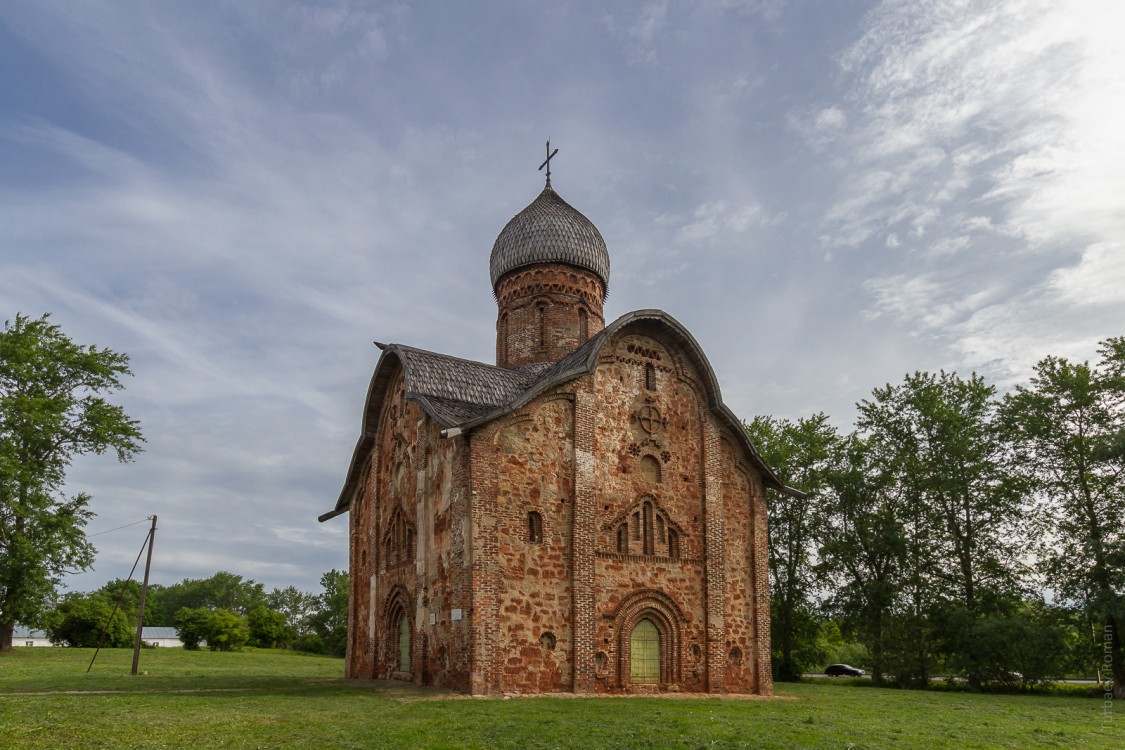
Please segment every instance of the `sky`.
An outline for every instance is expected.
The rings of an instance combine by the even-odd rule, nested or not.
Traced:
[[[69,590],[89,590],[129,573],[152,515],[159,515],[151,580],[165,584],[227,570],[273,587],[318,591],[323,572],[346,568],[346,517],[316,523],[336,502],[354,446],[379,340],[493,362],[496,312],[487,270],[492,243],[506,222],[540,193],[546,139],[560,152],[551,162],[554,189],[600,228],[613,263],[606,322],[636,308],[662,308],[692,330],[716,370],[726,403],[745,420],[764,414],[793,419],[824,411],[841,430],[851,430],[857,401],[917,370],[981,373],[1002,392],[1027,379],[1035,362],[1049,354],[1094,361],[1099,340],[1125,332],[1125,5],[1114,0],[852,1],[721,0],[616,2],[154,2],[18,0],[0,6],[0,318],[47,313],[73,340],[128,353],[133,374],[115,398],[143,427],[146,451],[125,465],[108,456],[81,457],[71,466],[67,492],[90,492],[96,565],[65,580]]]

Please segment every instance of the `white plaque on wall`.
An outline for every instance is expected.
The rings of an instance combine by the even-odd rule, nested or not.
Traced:
[[[462,610],[458,608],[451,610],[451,621],[458,621],[462,619]]]

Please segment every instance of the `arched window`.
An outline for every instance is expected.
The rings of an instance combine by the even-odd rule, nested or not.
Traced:
[[[646,501],[643,505],[643,553],[646,555],[654,555],[653,521],[653,508],[652,503]]]
[[[581,344],[586,342],[588,338],[588,316],[587,311],[583,308],[579,308],[578,314],[579,318],[579,343]]]
[[[628,544],[629,540],[628,527],[628,523],[622,523],[617,530],[617,552],[624,554],[629,553]]]
[[[669,528],[667,532],[668,539],[669,557],[673,559],[678,559],[680,555],[679,538],[679,534],[673,529]]]
[[[528,514],[528,541],[534,543],[538,543],[543,541],[542,520],[540,513],[536,511],[530,511]]]
[[[632,630],[630,642],[630,684],[658,684],[660,680],[660,638],[656,625],[650,620],[646,618],[641,620]]]
[[[538,315],[539,341],[538,349],[545,349],[547,345],[547,333],[546,306],[541,303],[537,305]]]
[[[508,314],[504,313],[500,318],[499,333],[499,359],[501,363],[507,362],[508,356]]]
[[[651,363],[647,363],[645,366],[645,388],[648,390],[656,390],[656,373],[655,366]]]
[[[402,509],[398,507],[393,512],[384,537],[384,567],[388,569],[411,563],[415,559],[416,549],[416,538],[414,526],[410,523]]]

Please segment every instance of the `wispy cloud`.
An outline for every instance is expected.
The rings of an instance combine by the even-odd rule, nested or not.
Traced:
[[[886,270],[866,282],[873,302],[870,314],[893,314],[917,326],[917,335],[938,339],[965,366],[992,366],[1009,378],[1023,373],[1042,349],[1027,342],[1046,338],[1062,345],[1071,334],[1071,315],[1060,310],[1082,296],[1089,302],[1120,301],[1116,290],[1125,287],[1125,270],[1111,249],[1125,229],[1119,198],[1125,194],[1125,131],[1118,126],[1125,115],[1125,51],[1111,39],[1125,22],[1125,10],[1097,2],[1010,1],[955,4],[882,3],[867,16],[865,34],[841,55],[838,62],[850,85],[843,101],[817,111],[848,107],[848,133],[835,143],[841,190],[825,215],[823,241],[840,247],[867,247],[871,243],[900,255],[887,257]],[[797,130],[814,143],[823,143],[815,119],[804,115]],[[1088,321],[1092,330],[1108,321],[1096,315]]]
[[[0,6],[0,129],[0,303],[10,314],[47,311],[75,338],[131,353],[136,376],[121,395],[150,437],[146,452],[131,466],[78,461],[74,487],[93,491],[100,529],[159,512],[164,548],[181,562],[169,575],[205,575],[226,566],[273,584],[313,587],[322,571],[345,562],[344,526],[313,521],[335,501],[356,436],[377,337],[482,360],[491,357],[494,314],[486,261],[497,231],[542,188],[537,167],[546,136],[561,149],[555,187],[600,227],[613,259],[609,318],[638,307],[662,307],[690,326],[719,373],[727,401],[739,414],[827,411],[842,422],[867,389],[915,368],[979,369],[1010,383],[1044,353],[1087,357],[1098,338],[1121,333],[1123,212],[1121,5],[1080,1],[998,0],[951,3],[807,4],[780,0],[630,1],[590,12],[579,4],[505,5],[502,12],[442,3],[147,3],[46,1]],[[98,563],[136,555],[106,535]],[[98,569],[91,583],[122,573]]]

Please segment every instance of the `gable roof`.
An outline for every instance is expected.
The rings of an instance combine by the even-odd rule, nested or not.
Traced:
[[[760,456],[739,419],[722,401],[717,379],[699,344],[683,325],[661,309],[644,309],[623,315],[575,350],[556,362],[511,369],[436,353],[399,344],[375,343],[383,351],[373,375],[365,407],[361,435],[354,451],[349,470],[335,508],[319,517],[322,522],[346,512],[365,458],[373,443],[381,411],[391,379],[400,367],[404,373],[406,397],[417,401],[424,411],[445,428],[443,435],[449,437],[465,432],[516,411],[544,392],[594,371],[603,348],[612,337],[626,328],[646,329],[669,336],[686,354],[689,361],[703,378],[709,408],[737,438],[753,464],[762,471],[767,485],[788,494],[804,495],[800,491],[786,486]]]

